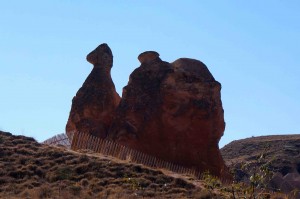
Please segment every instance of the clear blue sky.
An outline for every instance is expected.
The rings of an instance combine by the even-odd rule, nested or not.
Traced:
[[[112,75],[117,91],[121,94],[122,89],[127,83],[129,75],[139,64],[137,57],[142,51],[153,50],[159,52],[163,60],[171,62],[181,57],[195,58],[204,62],[217,80],[222,84],[222,99],[225,112],[226,130],[220,143],[220,147],[233,140],[253,136],[272,134],[291,134],[300,133],[300,59],[300,1],[296,0],[211,1],[194,0],[180,1],[169,0],[119,1],[79,0],[17,1],[12,0],[1,2],[0,11],[0,129],[14,133],[33,137],[41,141],[64,131],[71,105],[71,100],[93,67],[85,59],[86,55],[101,43],[107,43],[112,49],[114,56]]]

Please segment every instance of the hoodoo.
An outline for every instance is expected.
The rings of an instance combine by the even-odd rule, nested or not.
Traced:
[[[72,105],[68,121],[66,127],[67,134],[74,131],[92,134],[98,137],[105,138],[111,125],[115,112],[115,110],[120,101],[120,97],[116,91],[115,86],[112,80],[110,72],[113,65],[113,56],[111,50],[107,44],[101,44],[93,51],[87,55],[87,61],[93,64],[93,69],[81,87],[76,94],[72,101]]]
[[[227,177],[227,170],[219,150],[218,145],[220,139],[223,134],[225,126],[220,90],[221,90],[221,83],[217,82],[204,64],[198,60],[182,58],[170,63],[161,60],[158,53],[153,51],[148,51],[139,55],[138,59],[142,63],[130,76],[128,85],[124,87],[121,101],[116,110],[116,115],[109,132],[108,137],[120,143],[129,147],[162,159],[168,161],[187,167],[196,169],[201,172],[208,170],[214,175],[222,177]]]
[[[125,146],[169,162],[173,163],[202,172],[207,171],[214,175],[225,178],[230,177],[219,150],[218,143],[223,134],[225,128],[224,115],[221,99],[221,84],[215,80],[205,64],[195,59],[181,58],[171,63],[161,60],[158,53],[154,51],[146,51],[138,56],[141,65],[130,74],[128,85],[123,88],[122,99],[117,95],[110,73],[113,62],[112,52],[106,44],[102,44],[86,56],[87,60],[94,65],[93,70],[77,93],[72,102],[72,107],[66,129],[67,133],[74,131],[92,134],[98,137],[113,140]]]

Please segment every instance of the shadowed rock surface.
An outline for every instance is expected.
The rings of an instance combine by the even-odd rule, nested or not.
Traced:
[[[87,61],[93,64],[93,68],[91,72],[85,81],[82,86],[78,91],[72,101],[72,105],[68,121],[66,127],[66,132],[78,131],[92,134],[105,139],[114,116],[115,110],[120,101],[120,97],[116,91],[114,84],[112,80],[110,72],[113,64],[113,56],[111,51],[107,44],[101,44],[93,51],[87,55]]]
[[[205,65],[201,62],[197,60],[184,58],[179,59],[172,63],[165,62],[159,58],[159,54],[153,51],[148,51],[141,54],[138,58],[141,62],[141,66],[134,70],[130,76],[128,85],[124,87],[121,101],[116,111],[116,117],[109,132],[109,138],[113,139],[122,144],[154,156],[188,167],[195,168],[201,171],[209,170],[212,174],[223,177],[227,176],[225,165],[218,148],[218,143],[224,131],[225,125],[220,93],[221,87],[220,83],[215,80]]]

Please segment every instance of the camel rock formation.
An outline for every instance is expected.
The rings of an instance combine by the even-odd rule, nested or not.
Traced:
[[[187,167],[203,171],[209,170],[214,175],[222,177],[228,177],[226,168],[218,147],[218,143],[224,131],[225,125],[220,91],[221,89],[221,83],[217,82],[203,63],[197,60],[184,58],[179,59],[172,63],[169,63],[161,60],[158,53],[153,51],[148,51],[139,55],[138,59],[141,63],[140,67],[134,70],[130,76],[128,84],[123,90],[122,98],[116,111],[115,117],[107,137],[124,145],[165,160]]]
[[[67,134],[73,131],[82,132],[92,134],[98,137],[104,138],[106,137],[114,116],[116,107],[117,107],[120,101],[120,97],[116,91],[110,73],[113,63],[113,56],[111,50],[107,44],[101,44],[93,51],[87,55],[87,61],[93,64],[93,69],[81,87],[76,94],[72,101],[72,105],[68,121],[66,127]]]

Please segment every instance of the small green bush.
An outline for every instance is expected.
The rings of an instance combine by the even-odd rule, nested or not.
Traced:
[[[67,167],[63,167],[65,168],[60,168],[56,170],[55,175],[56,173],[56,180],[67,180],[71,178],[73,173],[71,169]]]
[[[209,171],[204,172],[201,176],[201,179],[204,181],[205,185],[205,187],[212,191],[217,188],[220,188],[222,184],[220,180],[216,177],[210,174]]]

